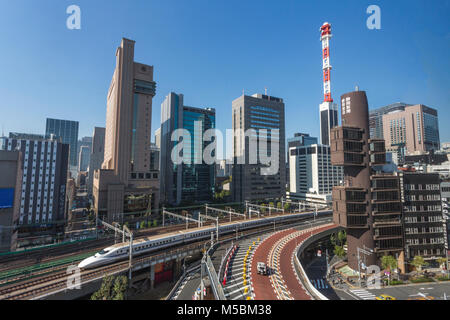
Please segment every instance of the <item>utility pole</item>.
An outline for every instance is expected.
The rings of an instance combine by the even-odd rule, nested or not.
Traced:
[[[359,287],[361,287],[361,270],[360,266],[361,266],[360,256],[360,252],[364,254],[365,255],[369,255],[373,254],[373,250],[372,250],[368,248],[367,247],[367,251],[364,245],[364,249],[357,247],[357,255],[358,265]],[[366,266],[365,266],[366,268],[368,267]]]
[[[449,264],[448,249],[447,247],[446,250],[446,256],[447,262],[446,264],[447,268],[446,272],[447,270],[447,278],[450,279],[450,275]]]

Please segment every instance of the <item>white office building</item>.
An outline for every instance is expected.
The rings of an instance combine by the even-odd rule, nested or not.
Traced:
[[[289,198],[294,201],[299,200],[305,200],[311,202],[323,204],[331,203],[331,195],[333,186],[339,185],[343,178],[343,168],[339,166],[332,166],[330,156],[330,147],[326,145],[316,144],[292,147],[289,150],[290,186]]]

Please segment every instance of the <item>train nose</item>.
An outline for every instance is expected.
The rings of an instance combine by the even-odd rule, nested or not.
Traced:
[[[88,266],[92,263],[93,263],[95,259],[93,258],[95,257],[89,257],[83,260],[78,264],[78,268],[86,268],[86,266]]]

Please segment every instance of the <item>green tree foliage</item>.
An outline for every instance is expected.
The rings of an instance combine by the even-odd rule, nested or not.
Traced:
[[[261,206],[262,206],[265,208],[261,208],[260,211],[263,215],[266,211],[266,208],[264,206],[266,206],[266,204],[262,203]]]
[[[282,207],[282,203],[280,202],[277,203],[277,208],[281,209]]]
[[[103,280],[100,289],[94,293],[91,297],[91,300],[111,300],[111,289],[113,285],[114,276],[107,276],[103,278]]]
[[[140,229],[142,229],[146,228],[146,221],[142,221],[140,224]]]
[[[126,296],[126,292],[128,283],[127,277],[123,276],[113,277],[115,276],[105,276],[102,283],[101,288],[91,296],[91,300],[124,300]]]
[[[345,245],[347,241],[346,242],[347,237],[346,232],[343,230],[338,233],[338,239],[341,246]]]
[[[387,270],[392,271],[395,269],[397,269],[398,263],[397,265],[397,261],[393,256],[389,255],[384,255],[386,256],[382,256],[381,260],[381,264],[382,268]]]
[[[113,291],[114,295],[113,300],[125,300],[126,296],[126,292],[128,284],[128,280],[126,276],[121,276],[117,277],[114,283]]]
[[[286,202],[284,206],[284,210],[287,211],[289,211],[290,207],[290,204]]]
[[[447,262],[447,258],[443,257],[441,257],[436,260],[436,261],[439,265],[441,269],[444,265],[445,268],[447,266],[445,265]]]
[[[420,273],[421,271],[423,266],[427,266],[428,264],[424,259],[422,256],[415,256],[412,262],[411,261],[411,265],[415,266]]]
[[[337,245],[336,238],[337,238],[336,234],[332,233],[334,234],[331,234],[330,239],[331,244],[335,246]]]
[[[344,248],[341,246],[335,245],[334,250],[334,254],[339,257],[342,258],[344,258],[346,254]]]

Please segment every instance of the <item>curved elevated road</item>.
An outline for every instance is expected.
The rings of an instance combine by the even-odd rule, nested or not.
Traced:
[[[318,226],[302,230],[290,229],[278,232],[267,238],[257,247],[252,261],[251,270],[251,281],[255,300],[311,300],[312,298],[301,282],[297,273],[294,262],[295,247],[313,234],[319,233],[336,226],[332,224],[326,225]],[[264,276],[257,273],[257,262],[264,262],[268,267],[269,275]]]

